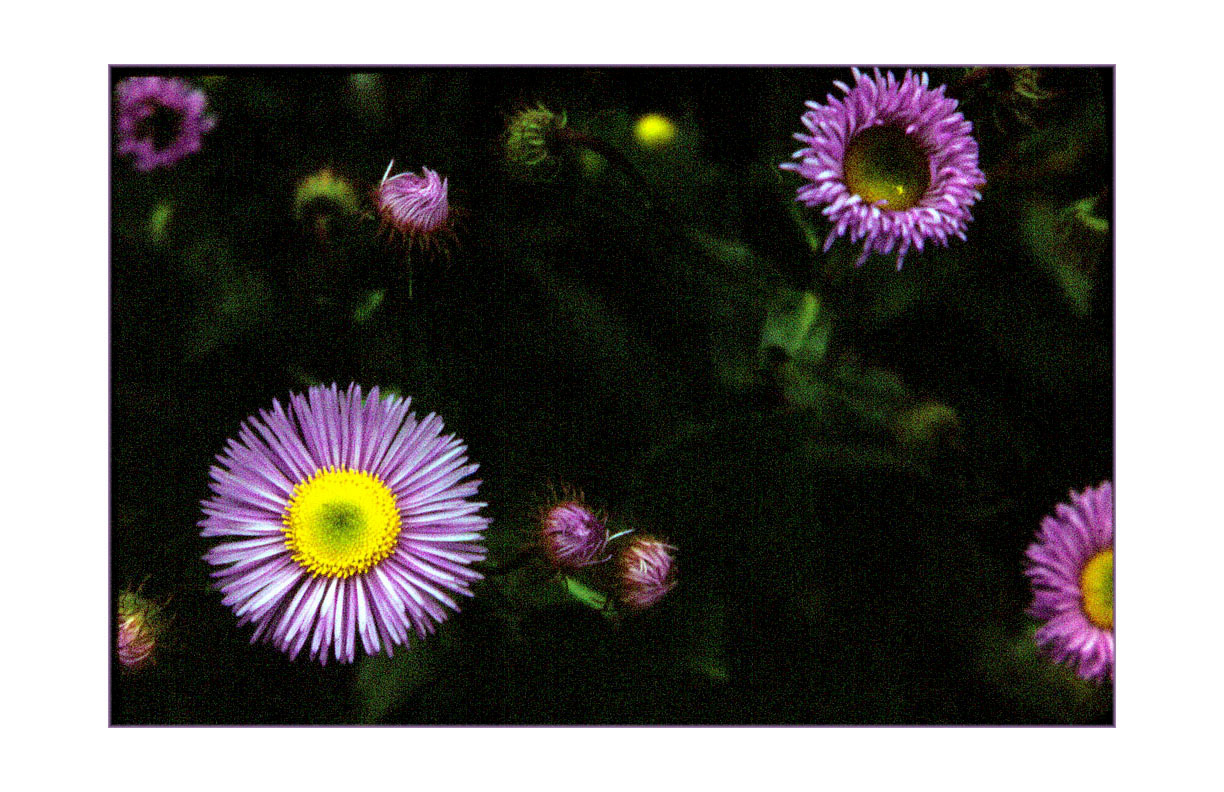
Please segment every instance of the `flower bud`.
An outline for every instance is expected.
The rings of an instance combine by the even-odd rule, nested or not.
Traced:
[[[540,539],[546,556],[553,566],[563,570],[572,570],[609,560],[604,554],[608,539],[605,521],[597,515],[579,499],[568,499],[548,507],[541,516]]]
[[[677,548],[648,536],[638,536],[621,552],[617,562],[621,602],[633,610],[641,610],[651,607],[675,586],[675,565],[672,553]]]
[[[387,178],[395,161],[391,161],[379,186],[374,190],[374,200],[379,215],[385,226],[412,246],[432,247],[442,235],[453,233],[453,212],[448,199],[448,180],[428,168],[422,168],[422,173],[404,172]]]
[[[557,166],[555,133],[566,126],[567,117],[564,111],[555,115],[541,104],[534,108],[523,110],[513,116],[508,124],[503,144],[503,148],[507,163],[515,173],[524,177],[541,176],[551,176]]]
[[[116,646],[118,659],[126,670],[134,672],[154,663],[157,643],[164,627],[160,614],[162,607],[129,590],[120,595],[118,603],[118,629]]]
[[[355,190],[349,181],[326,167],[298,182],[294,196],[293,208],[295,219],[301,221],[311,214],[323,215],[336,214],[347,216],[353,216],[359,213],[359,201]]]

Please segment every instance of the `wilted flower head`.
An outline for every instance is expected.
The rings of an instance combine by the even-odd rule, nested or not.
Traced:
[[[675,585],[675,566],[672,552],[677,548],[648,536],[638,536],[622,551],[617,560],[620,598],[623,603],[635,610],[645,609],[655,604]]]
[[[555,114],[541,104],[536,107],[520,111],[513,116],[507,126],[503,147],[507,162],[520,173],[525,175],[540,171],[550,171],[557,161],[555,157],[556,132],[566,126],[567,120],[566,112]]]
[[[911,246],[921,251],[929,240],[946,246],[950,235],[964,240],[972,206],[986,180],[978,167],[978,145],[970,135],[972,125],[956,110],[957,102],[944,96],[945,85],[931,91],[926,73],[916,77],[908,70],[899,82],[890,71],[885,77],[876,69],[874,79],[854,69],[855,86],[834,82],[846,94],[840,101],[829,94],[825,106],[809,101],[801,120],[808,131],[793,136],[806,145],[792,156],[800,161],[783,163],[780,167],[797,172],[809,182],[798,188],[797,199],[808,207],[824,206],[822,212],[833,225],[823,246],[827,252],[836,238],[848,235],[852,242],[864,241],[858,264],[862,264],[872,252],[890,254],[896,249],[898,270]]]
[[[294,658],[309,643],[311,657],[326,663],[330,651],[341,662],[353,662],[357,636],[368,655],[407,642],[410,629],[423,638],[458,607],[452,594],[471,596],[470,583],[483,577],[470,566],[486,556],[481,534],[489,521],[476,512],[486,504],[469,500],[481,482],[467,479],[479,466],[467,464],[466,446],[453,435],[441,436],[443,421],[432,413],[419,422],[405,398],[381,396],[377,387],[366,395],[354,384],[342,393],[333,385],[290,396],[288,411],[277,401],[244,423],[210,472],[212,497],[203,503],[202,536],[232,539],[209,550],[204,559],[219,568],[211,574],[241,623],[254,622],[253,642],[263,638]]]
[[[137,671],[154,662],[158,639],[162,632],[164,624],[161,614],[162,607],[131,591],[124,591],[119,597],[117,610],[118,620],[116,649],[119,661],[128,671]]]
[[[1097,488],[1089,488],[1081,493],[1071,492],[1071,503],[1056,506],[1055,515],[1044,518],[1036,542],[1028,548],[1026,573],[1031,580],[1035,597],[1028,614],[1046,623],[1036,633],[1037,644],[1053,661],[1071,665],[1082,678],[1098,682],[1114,676],[1114,550],[1112,484],[1107,481]]]
[[[137,170],[145,171],[171,165],[200,149],[203,135],[215,125],[215,119],[206,113],[206,98],[204,93],[177,79],[157,77],[135,77],[124,80],[117,85],[118,107],[117,116],[118,154],[134,156]]]
[[[441,234],[451,232],[453,217],[448,198],[448,181],[429,168],[422,168],[422,175],[407,171],[388,178],[394,162],[392,161],[374,193],[374,199],[378,213],[384,224],[411,244],[427,246],[436,242]]]
[[[576,497],[560,501],[544,509],[541,516],[540,533],[541,542],[546,556],[555,567],[565,570],[571,570],[608,560],[604,554],[608,539],[606,521],[592,511],[580,498]]]

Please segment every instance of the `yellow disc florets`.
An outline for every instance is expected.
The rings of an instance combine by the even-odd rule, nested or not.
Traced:
[[[1114,554],[1112,548],[1098,552],[1086,563],[1081,573],[1080,584],[1083,610],[1088,619],[1099,628],[1112,630],[1114,622],[1114,590],[1113,567]]]
[[[916,205],[930,185],[930,168],[927,157],[913,137],[896,128],[887,126],[874,126],[861,131],[850,142],[844,158],[844,175],[847,187],[869,204],[882,200],[888,202],[882,207],[888,211],[903,211]]]
[[[367,571],[392,553],[401,529],[401,517],[395,496],[380,478],[366,471],[328,467],[295,486],[282,518],[286,546],[293,552],[293,560],[313,574],[343,578]]]

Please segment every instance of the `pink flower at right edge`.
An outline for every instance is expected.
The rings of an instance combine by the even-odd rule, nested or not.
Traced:
[[[1113,553],[1114,541],[1112,484],[1108,480],[1098,487],[1070,493],[1070,502],[1057,505],[1054,515],[1044,518],[1036,541],[1027,550],[1026,574],[1033,585],[1034,601],[1028,611],[1029,615],[1044,622],[1035,635],[1038,645],[1051,660],[1072,666],[1081,678],[1098,683],[1114,677],[1115,653],[1113,614]]]

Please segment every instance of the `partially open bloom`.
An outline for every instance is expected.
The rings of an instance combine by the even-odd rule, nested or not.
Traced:
[[[606,521],[596,514],[578,498],[571,498],[552,505],[545,509],[541,517],[540,536],[545,555],[555,567],[565,570],[571,570],[608,560],[604,554],[608,540]]]
[[[124,591],[119,597],[117,610],[118,618],[116,648],[118,660],[126,670],[135,672],[155,662],[155,651],[163,626],[160,606],[131,591]]]
[[[652,606],[675,586],[675,565],[672,553],[676,548],[648,536],[638,536],[621,553],[617,560],[620,596],[621,601],[631,609],[640,610]]]
[[[464,444],[453,435],[441,436],[443,421],[432,413],[419,422],[406,399],[381,396],[377,387],[364,396],[356,384],[341,393],[334,384],[291,395],[287,411],[278,401],[244,423],[210,472],[212,497],[203,503],[202,536],[234,538],[211,549],[204,559],[219,568],[211,574],[241,623],[255,623],[252,642],[263,638],[294,658],[309,643],[311,656],[326,664],[329,651],[341,662],[353,662],[357,635],[367,655],[407,642],[410,629],[423,638],[458,607],[452,594],[471,596],[470,583],[483,577],[470,566],[487,555],[480,536],[489,521],[476,512],[486,504],[470,501],[481,482],[467,479],[479,466],[467,463]]]
[[[453,213],[448,200],[448,180],[428,168],[422,168],[422,173],[404,172],[388,178],[394,162],[392,161],[374,193],[374,200],[379,215],[386,226],[411,244],[428,246],[436,242],[443,233],[452,233]]]
[[[203,135],[215,126],[215,119],[206,113],[206,95],[178,79],[157,77],[133,77],[125,80],[117,85],[118,107],[117,114],[118,154],[134,156],[136,169],[144,171],[171,165],[200,149]]]
[[[864,241],[858,264],[862,264],[872,252],[890,254],[896,249],[898,270],[911,246],[921,252],[929,240],[946,246],[950,235],[965,240],[971,207],[979,198],[985,179],[978,167],[978,145],[970,134],[973,125],[956,112],[957,102],[944,96],[945,85],[931,91],[926,73],[916,77],[908,70],[900,82],[890,73],[870,78],[854,68],[855,86],[834,82],[846,95],[840,100],[829,94],[825,106],[809,101],[801,120],[808,131],[793,136],[805,145],[792,156],[799,161],[783,163],[780,167],[797,172],[808,181],[797,190],[797,200],[809,207],[824,206],[822,212],[833,225],[823,246],[827,252],[836,238],[848,235],[852,242]]]
[[[1070,493],[1071,502],[1057,505],[1055,515],[1044,518],[1035,543],[1028,548],[1026,573],[1031,580],[1035,597],[1028,614],[1046,623],[1036,632],[1036,642],[1052,660],[1073,666],[1081,678],[1097,682],[1114,675],[1114,555],[1112,487],[1109,481],[1098,487]]]

